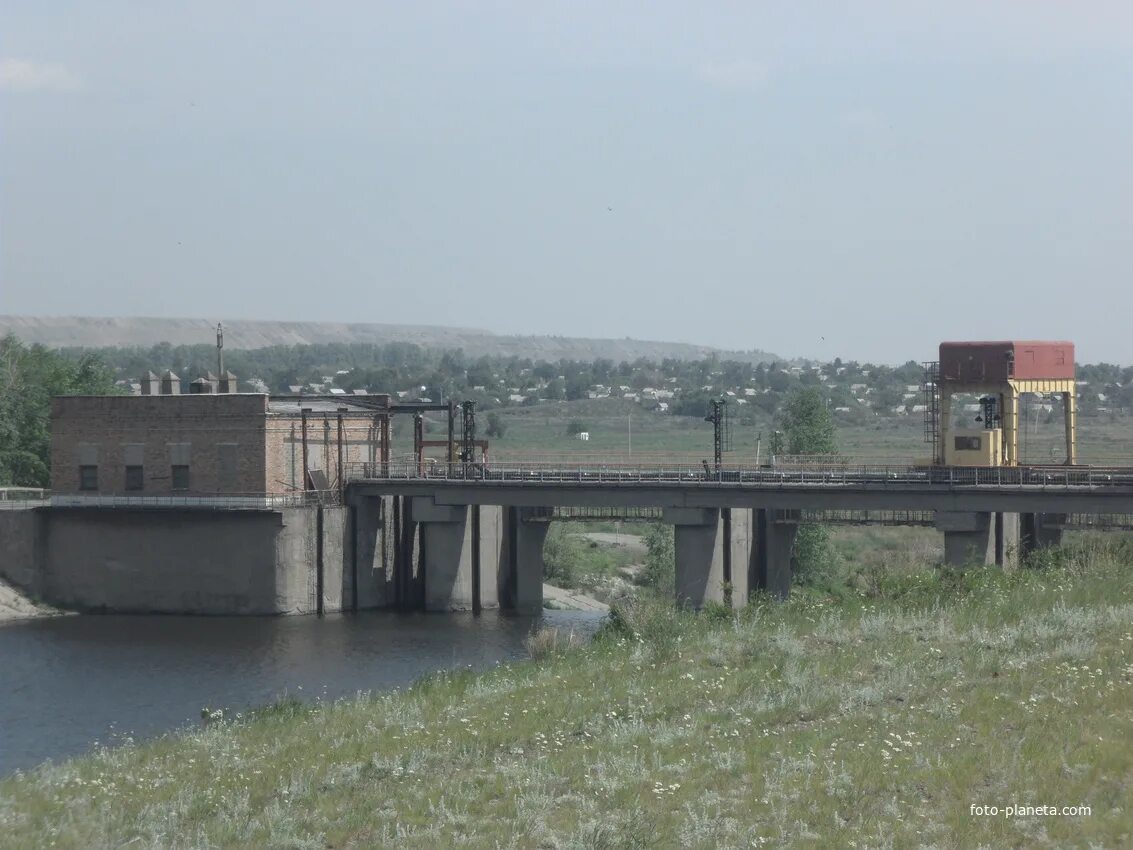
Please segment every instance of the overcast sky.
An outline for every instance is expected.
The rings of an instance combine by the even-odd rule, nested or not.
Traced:
[[[1133,363],[1133,3],[1123,0],[980,2],[568,2],[392,3],[67,0],[5,0],[0,38],[0,314],[142,315],[446,324],[517,333],[668,339],[802,356],[898,362],[931,358],[940,339],[1067,338],[1077,341],[1080,360]]]

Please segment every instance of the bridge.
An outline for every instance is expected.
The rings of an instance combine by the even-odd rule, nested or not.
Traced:
[[[658,519],[675,526],[676,601],[696,608],[712,600],[739,607],[757,589],[785,598],[791,585],[790,557],[798,524],[810,521],[933,525],[944,534],[946,563],[961,565],[980,563],[1004,565],[1038,547],[1059,542],[1064,527],[1129,528],[1133,514],[1133,468],[1064,466],[938,467],[876,465],[781,468],[735,465],[585,463],[581,464],[423,462],[417,459],[350,465],[346,498],[355,517],[356,551],[366,558],[388,550],[378,539],[393,536],[391,555],[399,594],[430,609],[499,607],[530,611],[541,606],[542,548],[549,520],[624,516]]]

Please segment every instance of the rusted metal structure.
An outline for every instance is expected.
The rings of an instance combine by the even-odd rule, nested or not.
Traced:
[[[939,361],[926,364],[924,383],[925,439],[933,445],[933,464],[956,466],[1017,466],[1020,462],[1019,441],[1021,401],[1024,394],[1056,395],[1061,397],[1064,414],[1065,465],[1076,464],[1076,410],[1074,344],[1067,341],[983,341],[979,342],[942,342],[939,348]],[[953,410],[953,398],[962,395],[978,396],[980,408],[976,419],[983,427],[971,429],[957,427]]]
[[[446,463],[477,462],[477,448],[481,465],[487,461],[488,441],[475,438],[475,407],[471,401],[458,405],[454,402],[396,401],[388,394],[354,395],[308,395],[271,396],[271,400],[277,403],[294,402],[301,410],[314,401],[341,404],[345,401],[355,408],[360,407],[374,411],[373,435],[376,442],[376,460],[385,476],[388,472],[392,456],[392,418],[399,413],[413,415],[414,456],[418,469],[423,473],[426,469],[425,449],[430,448],[444,448]],[[426,440],[423,415],[427,412],[446,413],[448,427],[447,440]],[[305,457],[307,448],[306,417],[304,413],[303,451]],[[460,434],[456,432],[458,407],[460,411]]]

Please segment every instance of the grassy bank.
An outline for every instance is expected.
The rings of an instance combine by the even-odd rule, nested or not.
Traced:
[[[1004,574],[996,570],[913,573],[851,599],[804,592],[785,605],[759,601],[737,619],[722,611],[683,616],[645,599],[620,614],[592,644],[481,674],[450,674],[431,678],[406,691],[309,708],[288,701],[257,714],[138,746],[109,751],[0,781],[0,846],[321,847],[907,847],[1115,847],[1133,844],[1133,580],[1121,557],[1092,543],[1045,569]],[[971,805],[1090,806],[1087,816],[973,816]]]

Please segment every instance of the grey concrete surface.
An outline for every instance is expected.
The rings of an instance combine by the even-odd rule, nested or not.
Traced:
[[[317,553],[322,549],[325,612],[343,608],[344,568],[353,561],[345,508],[323,508],[323,536],[321,548],[317,538],[318,508],[305,507],[266,511],[147,510],[84,508],[48,508],[0,513],[0,576],[17,588],[60,608],[137,613],[239,614],[314,613],[317,609]]]
[[[956,486],[921,484],[898,486],[884,484],[870,485],[791,484],[783,486],[710,482],[659,484],[564,482],[553,483],[500,481],[475,482],[408,479],[379,481],[359,480],[350,483],[351,490],[363,495],[391,494],[429,496],[438,504],[498,504],[525,507],[574,507],[625,506],[703,509],[734,508],[820,510],[833,509],[976,512],[1133,513],[1133,488],[1115,487],[1105,489],[1028,486]]]
[[[937,528],[944,533],[945,563],[956,566],[996,563],[996,525],[994,513],[983,512],[939,511],[936,515]]]

